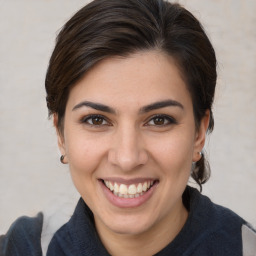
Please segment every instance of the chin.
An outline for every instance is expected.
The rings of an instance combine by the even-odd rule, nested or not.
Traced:
[[[134,226],[128,225],[117,225],[109,227],[114,233],[124,235],[128,235],[134,236],[139,235],[147,231],[148,229],[148,227],[147,226],[143,226],[136,224],[138,225],[132,225]]]
[[[107,227],[113,232],[117,234],[130,235],[139,235],[149,230],[154,222],[151,218],[147,218],[144,213],[143,215],[139,216],[131,216],[129,215],[117,217],[116,216],[110,220],[106,224]]]

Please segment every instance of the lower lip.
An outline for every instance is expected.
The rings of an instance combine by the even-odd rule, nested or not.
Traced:
[[[122,198],[115,195],[104,185],[102,181],[99,181],[100,184],[105,195],[110,202],[111,203],[116,206],[122,208],[131,208],[138,207],[145,203],[150,199],[156,188],[157,184],[156,182],[147,192],[146,192],[141,196],[133,198]]]

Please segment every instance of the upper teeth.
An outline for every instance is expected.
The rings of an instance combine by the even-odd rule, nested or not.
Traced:
[[[153,181],[146,181],[142,183],[126,185],[127,184],[119,184],[115,182],[113,183],[109,181],[104,181],[104,182],[106,186],[107,187],[116,194],[127,195],[133,195],[140,194],[147,191],[153,183]]]

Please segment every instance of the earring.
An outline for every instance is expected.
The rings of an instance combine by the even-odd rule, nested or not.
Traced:
[[[61,155],[60,160],[60,161],[62,164],[66,164],[64,161],[65,155]]]

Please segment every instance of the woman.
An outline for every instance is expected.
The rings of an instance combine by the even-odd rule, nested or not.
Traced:
[[[47,105],[57,131],[58,143],[62,155],[60,160],[64,164],[68,164],[74,184],[81,196],[71,220],[55,233],[48,246],[47,255],[221,255],[246,255],[253,247],[254,232],[244,220],[229,210],[214,204],[195,189],[187,186],[190,174],[201,188],[209,177],[209,169],[203,153],[206,131],[212,132],[213,126],[212,106],[216,82],[216,60],[214,50],[201,25],[193,15],[177,4],[173,4],[160,0],[96,0],[84,7],[69,20],[58,35],[56,45],[52,55],[46,77]],[[22,218],[16,221],[0,242],[3,255],[41,255],[41,237],[43,217],[40,213],[36,218]]]

